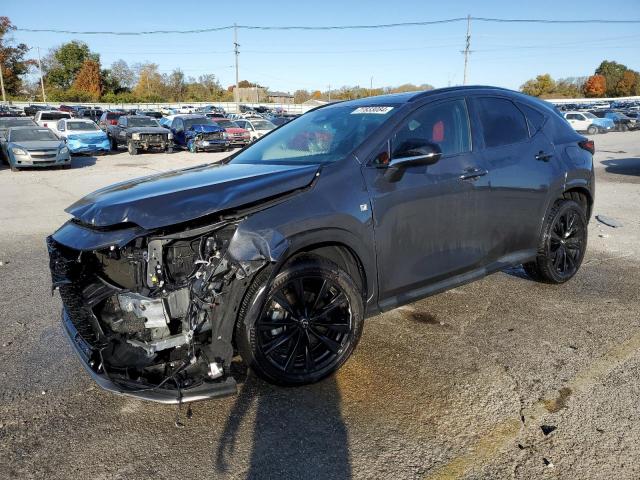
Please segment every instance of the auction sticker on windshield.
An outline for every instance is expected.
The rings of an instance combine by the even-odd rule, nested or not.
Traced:
[[[395,107],[383,106],[371,106],[367,107],[360,107],[351,112],[351,114],[385,114],[392,110]]]

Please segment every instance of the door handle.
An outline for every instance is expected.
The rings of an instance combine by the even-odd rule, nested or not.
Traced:
[[[548,154],[541,150],[538,154],[535,155],[535,159],[539,161],[543,161],[547,162],[552,158],[553,154]]]
[[[486,169],[471,167],[466,169],[465,169],[462,174],[460,174],[459,178],[463,180],[470,179],[474,179],[488,174],[488,171]]]

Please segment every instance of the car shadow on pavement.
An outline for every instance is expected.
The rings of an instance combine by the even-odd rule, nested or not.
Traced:
[[[71,167],[73,169],[77,169],[92,166],[96,164],[98,158],[95,156],[83,156],[85,155],[79,156],[75,155],[72,156]]]
[[[246,470],[246,479],[267,478],[297,478],[348,479],[352,478],[348,442],[348,432],[341,413],[341,395],[334,375],[314,385],[292,388],[283,388],[267,384],[250,372],[235,401],[225,426],[215,457],[215,467],[220,475],[235,470],[232,466],[237,443],[242,441],[240,431],[249,428],[245,423],[255,416],[251,437],[249,465]]]
[[[640,176],[640,158],[633,157],[631,158],[625,158],[606,160],[601,162],[605,167],[605,171],[609,173],[623,175],[627,175]]]

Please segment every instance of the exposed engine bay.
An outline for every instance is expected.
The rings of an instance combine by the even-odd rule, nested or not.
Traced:
[[[184,390],[213,387],[221,382],[232,381],[229,370],[233,353],[228,319],[235,316],[249,277],[267,263],[264,259],[252,262],[236,262],[226,253],[238,223],[228,221],[175,233],[160,232],[139,237],[122,247],[114,245],[99,250],[79,251],[66,247],[51,237],[47,239],[54,287],[59,289],[65,310],[63,316],[71,324],[66,328],[72,337],[80,337],[81,348],[88,365],[95,374],[105,376],[121,389],[120,393],[167,390],[172,392],[172,399],[182,401]],[[240,281],[242,288],[233,288]],[[214,394],[207,394],[202,397],[211,398]]]

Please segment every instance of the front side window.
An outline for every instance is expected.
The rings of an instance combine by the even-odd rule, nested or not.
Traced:
[[[442,152],[443,156],[460,154],[471,151],[470,130],[465,100],[461,99],[429,105],[421,108],[409,116],[400,128],[393,136],[391,140],[391,158],[401,157],[401,152],[409,150],[414,146],[422,145],[426,142],[437,145]]]
[[[482,126],[485,145],[488,148],[519,143],[527,140],[529,136],[527,124],[526,120],[522,112],[509,100],[500,98],[481,97],[477,98],[478,112]]]
[[[305,114],[274,131],[238,154],[230,163],[243,163],[310,164],[334,162],[346,157],[354,150],[384,122],[395,112],[395,108],[390,106],[375,106],[361,107],[337,104],[339,105],[325,107]]]

